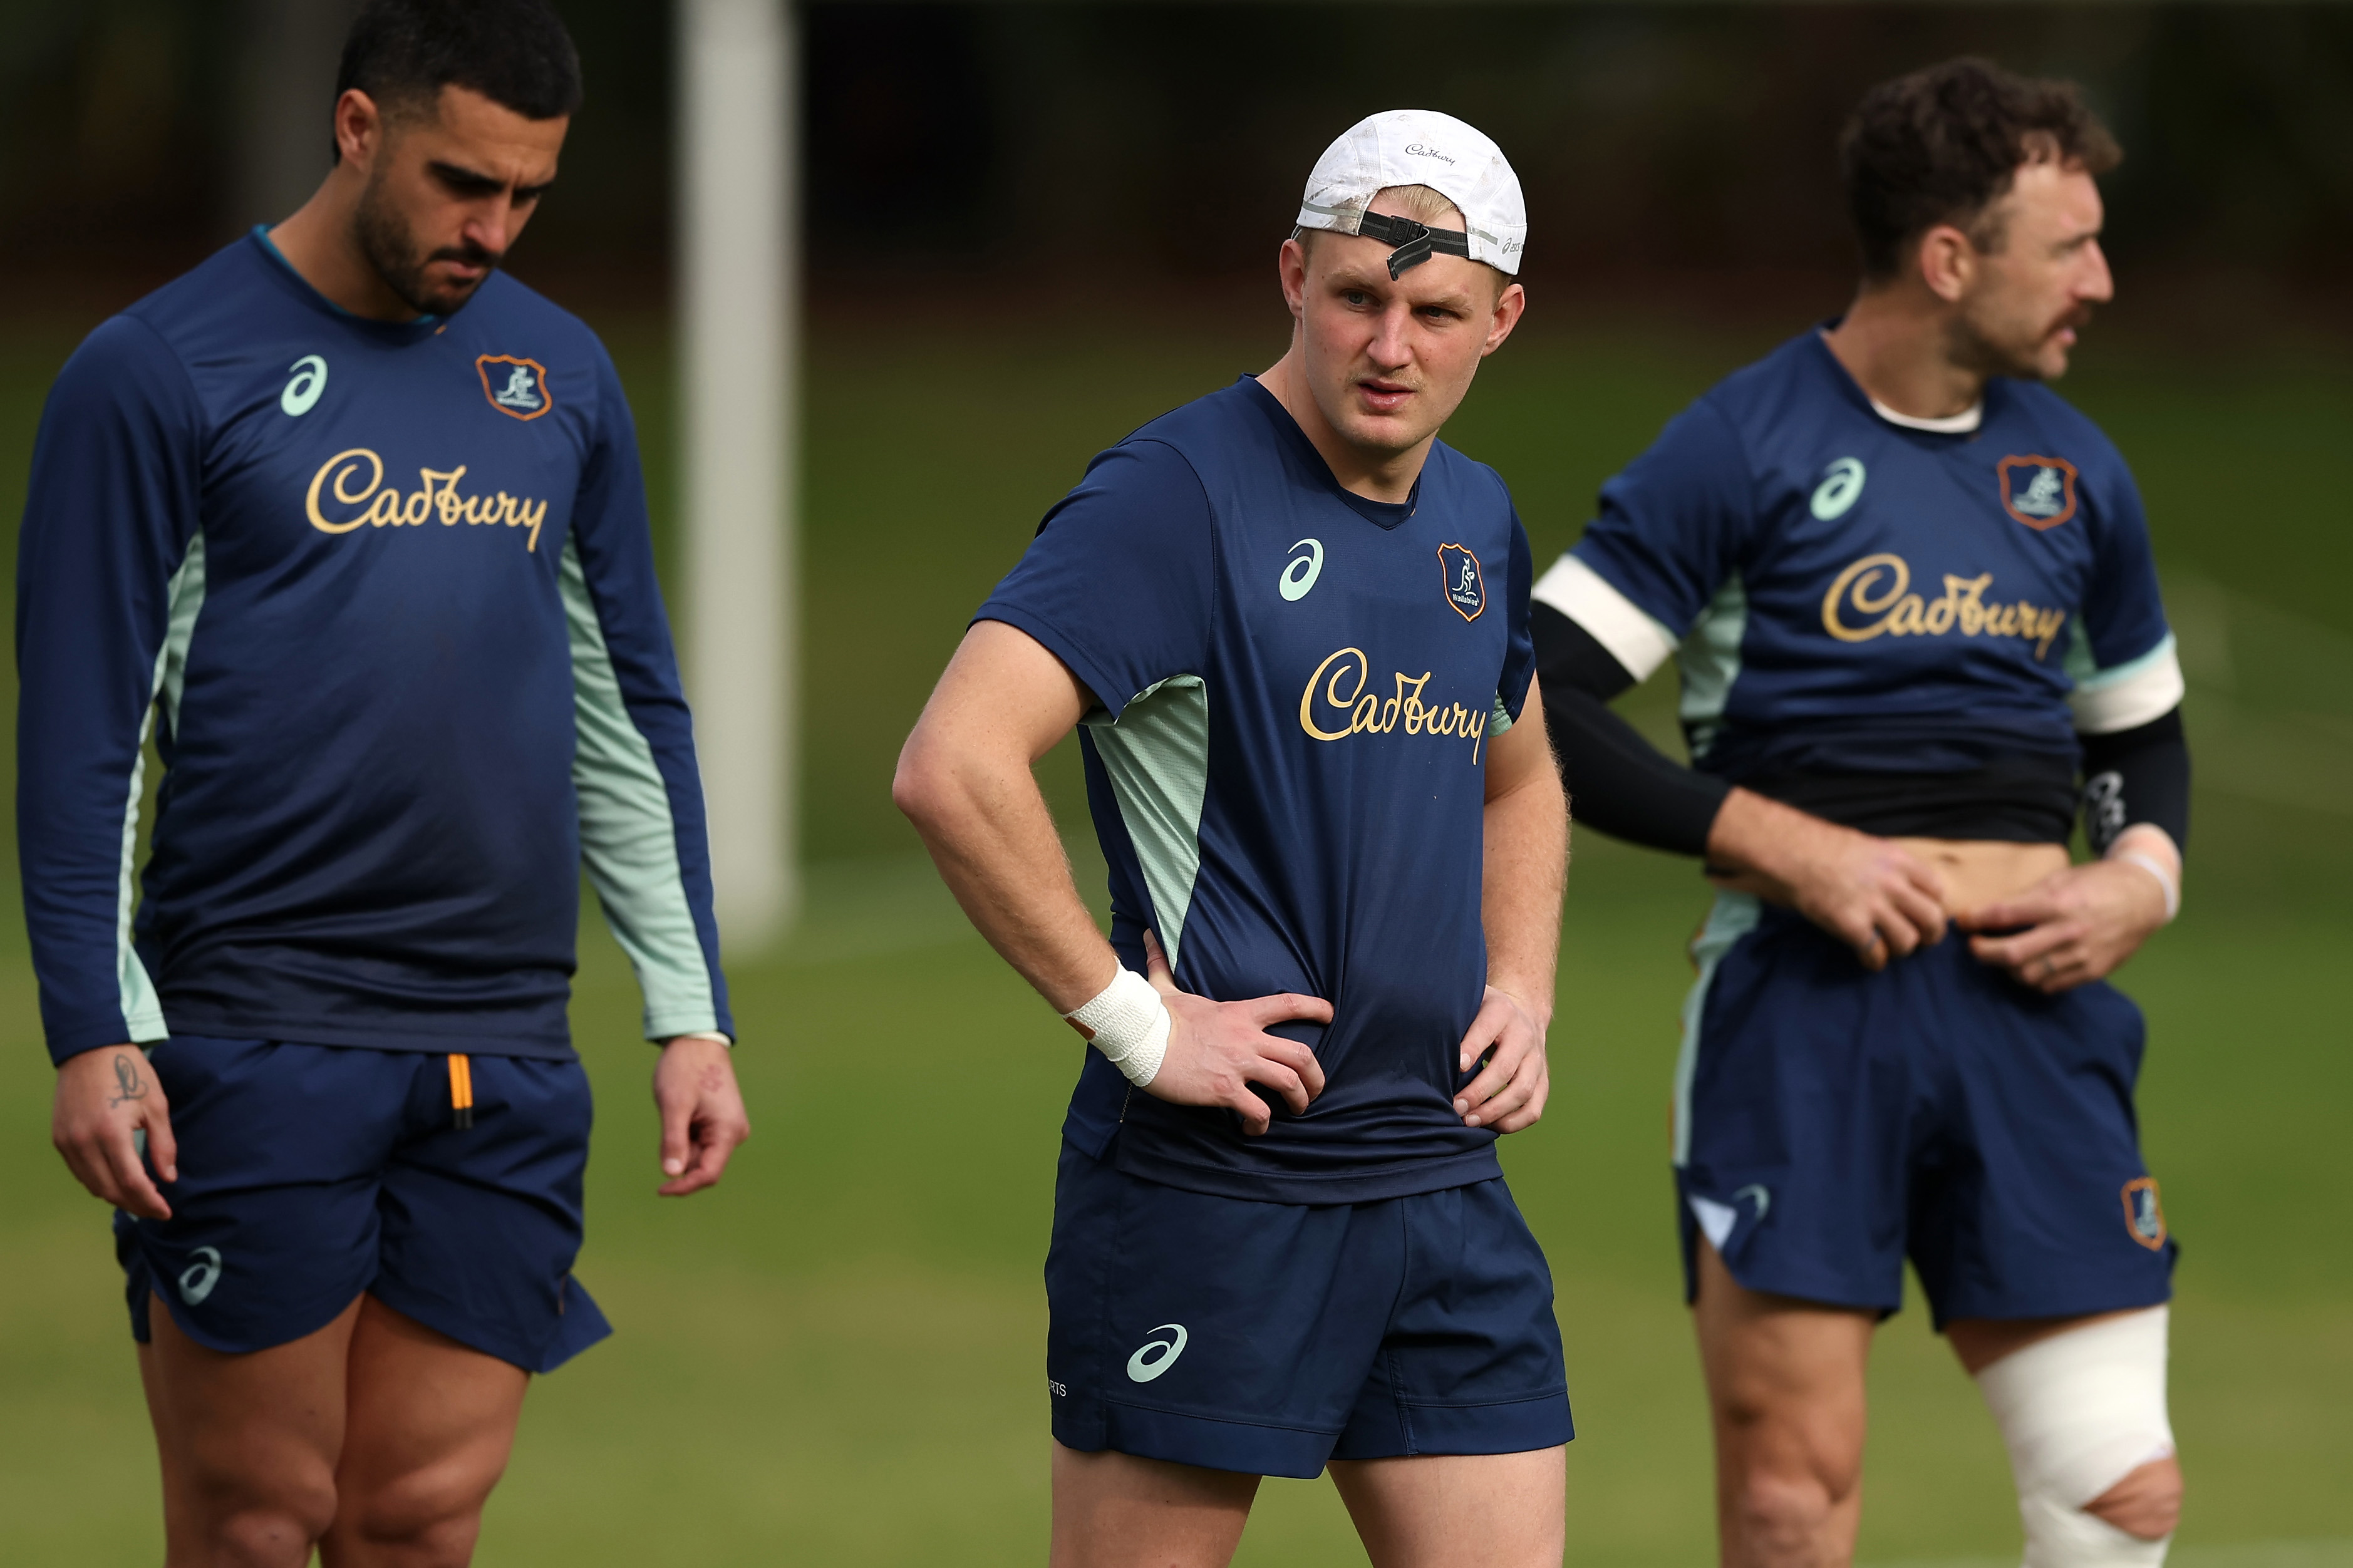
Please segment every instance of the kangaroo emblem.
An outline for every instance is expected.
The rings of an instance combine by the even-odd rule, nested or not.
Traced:
[[[507,385],[495,395],[495,401],[505,406],[537,409],[542,401],[534,384],[532,372],[529,366],[517,365],[512,368]]]
[[[478,357],[477,365],[485,396],[491,406],[514,418],[527,421],[543,416],[554,405],[547,388],[545,367],[535,360],[521,356],[487,354]]]
[[[1996,467],[2000,497],[2007,512],[2014,520],[2039,532],[2060,526],[2073,518],[2077,509],[2077,470],[2072,463],[2062,458],[2031,455],[2004,457]]]

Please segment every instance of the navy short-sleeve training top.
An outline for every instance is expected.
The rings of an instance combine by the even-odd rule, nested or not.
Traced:
[[[2042,384],[1993,378],[1976,417],[1912,421],[1875,405],[1812,330],[1704,394],[1602,491],[1599,518],[1537,585],[1535,596],[1579,622],[1640,679],[1674,653],[1683,674],[1682,714],[1696,767],[1739,783],[1794,775],[1962,773],[2022,756],[2048,756],[2061,783],[2060,837],[2079,733],[2109,733],[2155,720],[2180,701],[2183,682],[2163,610],[2141,501],[2122,456],[2091,421]]]
[[[1330,999],[1334,1023],[1277,1026],[1316,1049],[1328,1087],[1301,1117],[1276,1101],[1269,1133],[1248,1138],[1230,1110],[1176,1106],[1137,1090],[1090,1049],[1065,1126],[1070,1138],[1133,1173],[1196,1191],[1284,1203],[1358,1203],[1474,1182],[1497,1174],[1492,1129],[1467,1129],[1452,1108],[1459,1046],[1482,1001],[1487,964],[1481,913],[1486,748],[1519,714],[1530,683],[1529,549],[1504,485],[1492,470],[1437,443],[1409,502],[1385,505],[1346,492],[1282,405],[1251,377],[1154,421],[1096,458],[976,617],[1012,624],[1056,653],[1098,700],[1081,731],[1092,813],[1110,872],[1114,948],[1141,972],[1143,931],[1156,931],[1186,991],[1225,1001],[1292,991]]]

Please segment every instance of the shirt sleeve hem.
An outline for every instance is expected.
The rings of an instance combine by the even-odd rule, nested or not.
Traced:
[[[136,1037],[136,1032],[117,1019],[104,1025],[90,1025],[69,1030],[48,1032],[47,1044],[53,1064],[59,1067],[72,1058],[107,1047],[152,1043],[153,1039],[164,1037],[159,1033],[144,1042]]]
[[[1026,633],[1052,654],[1075,676],[1115,721],[1134,693],[1114,689],[1118,685],[1104,668],[1060,628],[1023,607],[990,601],[974,616],[974,623],[994,619]]]

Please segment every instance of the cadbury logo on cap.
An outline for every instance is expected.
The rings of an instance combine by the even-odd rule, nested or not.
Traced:
[[[1408,154],[1432,158],[1452,164],[1456,162],[1454,158],[1430,147],[1417,142],[1409,144],[1404,149]]]

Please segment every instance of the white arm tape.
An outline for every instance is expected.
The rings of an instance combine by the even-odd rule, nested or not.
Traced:
[[[1082,1005],[1062,1016],[1088,1030],[1092,1045],[1134,1085],[1146,1087],[1155,1077],[1164,1060],[1171,1026],[1170,1016],[1157,990],[1142,975],[1122,967],[1106,988]]]
[[[2156,858],[2137,850],[2125,848],[2112,851],[2109,858],[2130,862],[2145,869],[2157,879],[2163,892],[2167,921],[2170,922],[2178,915],[2180,905],[2180,894],[2179,885],[2173,874]]]

